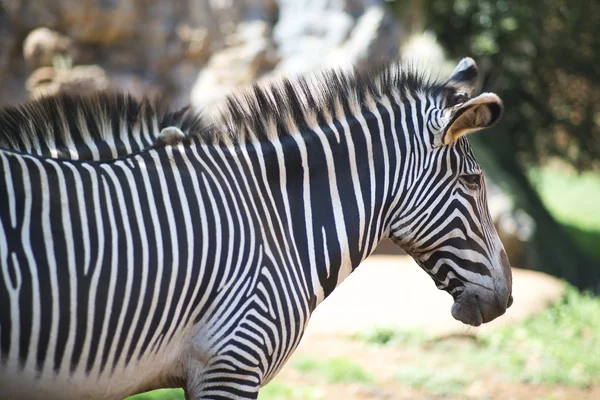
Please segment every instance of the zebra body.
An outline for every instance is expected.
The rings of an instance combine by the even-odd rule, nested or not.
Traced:
[[[59,159],[0,149],[0,197],[9,200],[0,203],[0,304],[9,305],[0,309],[0,386],[9,398],[117,398],[160,387],[184,387],[188,398],[256,398],[259,388],[274,376],[298,345],[313,309],[367,257],[383,237],[393,237],[432,277],[438,286],[455,296],[454,317],[475,326],[502,314],[510,302],[510,269],[490,220],[481,183],[460,178],[479,176],[480,169],[463,136],[466,131],[487,126],[497,119],[502,106],[494,94],[456,102],[457,90],[472,85],[474,63],[463,60],[447,85],[430,85],[398,72],[371,82],[332,73],[314,81],[283,82],[280,87],[260,90],[229,104],[228,117],[208,125],[181,124],[170,129],[155,127],[158,145],[111,159]],[[264,109],[275,109],[280,116],[255,116]],[[314,103],[323,105],[318,112],[309,109]],[[310,93],[328,92],[318,99]]]
[[[307,324],[310,305],[310,271],[304,270],[293,249],[289,231],[283,230],[277,214],[262,205],[269,203],[254,188],[252,166],[244,156],[237,158],[240,165],[228,165],[227,160],[235,151],[202,146],[180,147],[152,151],[108,164],[65,162],[4,153],[0,154],[4,171],[15,177],[21,170],[38,175],[41,208],[27,211],[34,198],[21,196],[22,205],[3,204],[18,226],[26,227],[32,239],[22,242],[22,250],[8,242],[11,252],[1,251],[13,260],[4,260],[7,289],[4,300],[13,307],[1,322],[15,338],[28,339],[28,329],[48,333],[47,337],[30,337],[24,352],[13,344],[9,347],[7,367],[17,375],[20,369],[42,372],[38,383],[43,384],[56,372],[70,372],[72,382],[92,376],[105,383],[97,388],[116,387],[114,380],[120,377],[136,376],[141,387],[129,387],[106,396],[122,396],[149,387],[159,376],[156,366],[171,372],[164,379],[178,385],[183,376],[182,362],[190,352],[215,364],[216,348],[227,354],[227,347],[245,348],[255,358],[268,360],[273,369],[260,372],[260,379],[268,378],[287,357],[300,338],[300,329],[285,331],[286,326]],[[25,178],[22,183],[14,182],[3,195],[14,199],[17,192],[32,193]],[[19,320],[20,297],[25,293],[34,312],[24,321]],[[246,323],[262,337],[241,337],[240,330]],[[7,223],[2,234],[4,243],[18,236]],[[254,341],[272,342],[270,350],[254,345]],[[284,310],[275,300],[288,299]],[[48,267],[30,270],[48,260]],[[75,247],[75,237],[80,237],[82,246]],[[77,195],[68,199],[71,186]],[[66,393],[56,393],[56,398],[67,398]],[[36,240],[45,241],[45,246],[34,245]],[[44,310],[44,305],[53,305],[54,309]],[[65,385],[52,385],[62,391]],[[181,346],[188,341],[192,348]]]

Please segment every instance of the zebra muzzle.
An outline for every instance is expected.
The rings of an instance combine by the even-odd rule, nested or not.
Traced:
[[[456,298],[451,310],[452,316],[456,319],[466,324],[474,326],[479,326],[483,323],[487,323],[504,314],[507,308],[512,305],[512,295],[507,295],[479,286],[470,286]]]

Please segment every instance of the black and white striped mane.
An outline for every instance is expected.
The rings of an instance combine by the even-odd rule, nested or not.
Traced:
[[[413,95],[421,91],[432,96],[444,96],[449,99],[458,92],[454,87],[438,81],[412,67],[394,64],[389,66],[367,71],[355,70],[347,72],[338,70],[331,70],[291,79],[282,79],[266,84],[257,84],[250,89],[228,97],[218,116],[214,118],[209,129],[203,136],[215,142],[271,139],[277,136],[300,131],[320,123],[358,113],[365,106],[369,107],[387,97],[391,101],[400,101],[407,94]]]
[[[175,126],[187,133],[204,130],[204,124],[199,113],[187,108],[174,112],[170,111],[166,103],[157,100],[153,101],[146,98],[139,100],[129,95],[109,92],[97,92],[92,94],[60,93],[0,109],[0,148],[40,154],[47,153],[59,158],[74,158],[64,154],[70,151],[78,151],[79,146],[93,141],[97,147],[107,146],[115,148],[118,156],[134,151],[138,151],[153,145],[162,128],[170,126]],[[52,155],[52,148],[57,153]]]
[[[395,65],[366,72],[356,70],[349,72],[333,70],[291,79],[282,79],[266,84],[256,84],[251,89],[230,95],[214,117],[207,120],[190,106],[173,112],[165,102],[136,99],[129,95],[105,92],[84,95],[63,93],[0,109],[0,148],[40,154],[45,153],[58,158],[83,158],[69,153],[77,152],[80,145],[92,141],[98,146],[105,145],[113,148],[114,158],[160,144],[159,134],[165,127],[177,127],[184,135],[170,140],[169,144],[194,138],[207,143],[222,144],[269,139],[306,129],[321,123],[360,112],[362,107],[369,107],[385,98],[398,101],[408,93],[424,92],[432,96],[452,96],[457,91],[453,87],[433,80],[412,68]]]

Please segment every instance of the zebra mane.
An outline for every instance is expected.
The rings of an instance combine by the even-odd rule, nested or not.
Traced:
[[[414,67],[395,64],[366,71],[357,69],[349,71],[332,70],[254,85],[251,89],[232,94],[225,100],[216,116],[209,119],[202,118],[200,113],[189,106],[177,111],[171,111],[165,101],[144,99],[138,100],[130,95],[110,92],[99,92],[88,94],[61,93],[26,102],[19,105],[0,108],[0,148],[39,154],[49,153],[55,157],[71,158],[67,152],[91,140],[97,145],[101,142],[115,149],[115,157],[126,155],[133,151],[122,144],[136,142],[135,151],[157,146],[170,145],[197,139],[203,143],[226,144],[257,140],[267,140],[309,129],[319,124],[360,112],[362,107],[373,109],[376,104],[386,98],[392,101],[399,101],[406,95],[424,92],[434,96],[454,93],[456,89],[419,72]],[[183,135],[160,137],[161,129],[177,127]]]
[[[15,106],[8,106],[0,109],[0,147],[7,149],[40,154],[46,151],[66,151],[91,140],[97,144],[102,142],[110,146],[119,146],[124,143],[138,143],[143,148],[153,145],[162,128],[174,126],[187,134],[198,131],[205,130],[203,121],[199,114],[188,107],[175,112],[169,110],[164,101],[144,99],[138,100],[130,95],[110,92],[97,92],[89,94],[60,93],[25,102]]]
[[[315,73],[290,79],[285,78],[262,84],[256,84],[249,89],[229,96],[209,125],[202,133],[203,139],[214,142],[234,143],[239,141],[272,139],[284,135],[309,129],[320,123],[357,113],[364,107],[371,109],[380,101],[387,98],[391,101],[400,101],[405,95],[423,92],[435,96],[442,94],[453,94],[456,90],[409,65],[405,66],[396,64],[364,71],[356,69],[350,71],[332,70]]]

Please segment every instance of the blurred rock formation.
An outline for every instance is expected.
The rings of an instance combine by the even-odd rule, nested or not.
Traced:
[[[139,95],[146,93],[159,94],[179,105],[189,103],[190,89],[212,54],[228,47],[239,31],[240,23],[263,20],[269,30],[276,21],[278,9],[274,0],[186,0],[171,2],[152,0],[129,0],[117,1],[95,0],[1,0],[0,5],[0,104],[12,103],[27,98],[27,89],[34,89],[30,94],[38,94],[39,82],[47,92],[66,87],[75,88],[104,87],[107,79],[109,87],[124,89]],[[38,68],[53,68],[53,72],[47,69],[37,72]],[[46,84],[51,77],[52,84]],[[76,76],[73,80],[68,75]]]
[[[199,107],[210,104],[236,87],[250,84],[263,75],[309,71],[326,65],[351,64],[366,65],[395,58],[398,54],[401,32],[399,24],[384,11],[384,0],[279,0],[185,0],[174,2],[139,0],[108,1],[104,0],[2,0],[0,4],[0,104],[13,103],[26,97],[68,88],[85,90],[105,87],[124,89],[139,95],[149,93],[167,97],[176,105],[186,104],[190,100]]]
[[[284,74],[288,75],[312,71],[327,66],[366,66],[397,59],[400,47],[401,30],[398,22],[385,12],[384,1],[362,0],[342,0],[334,1],[312,0],[303,1],[291,0],[280,0],[277,4],[277,15],[264,14],[260,17],[239,24],[234,31],[225,41],[226,47],[215,51],[197,79],[191,94],[192,103],[203,110],[215,104],[235,87],[250,85],[258,79]]]

